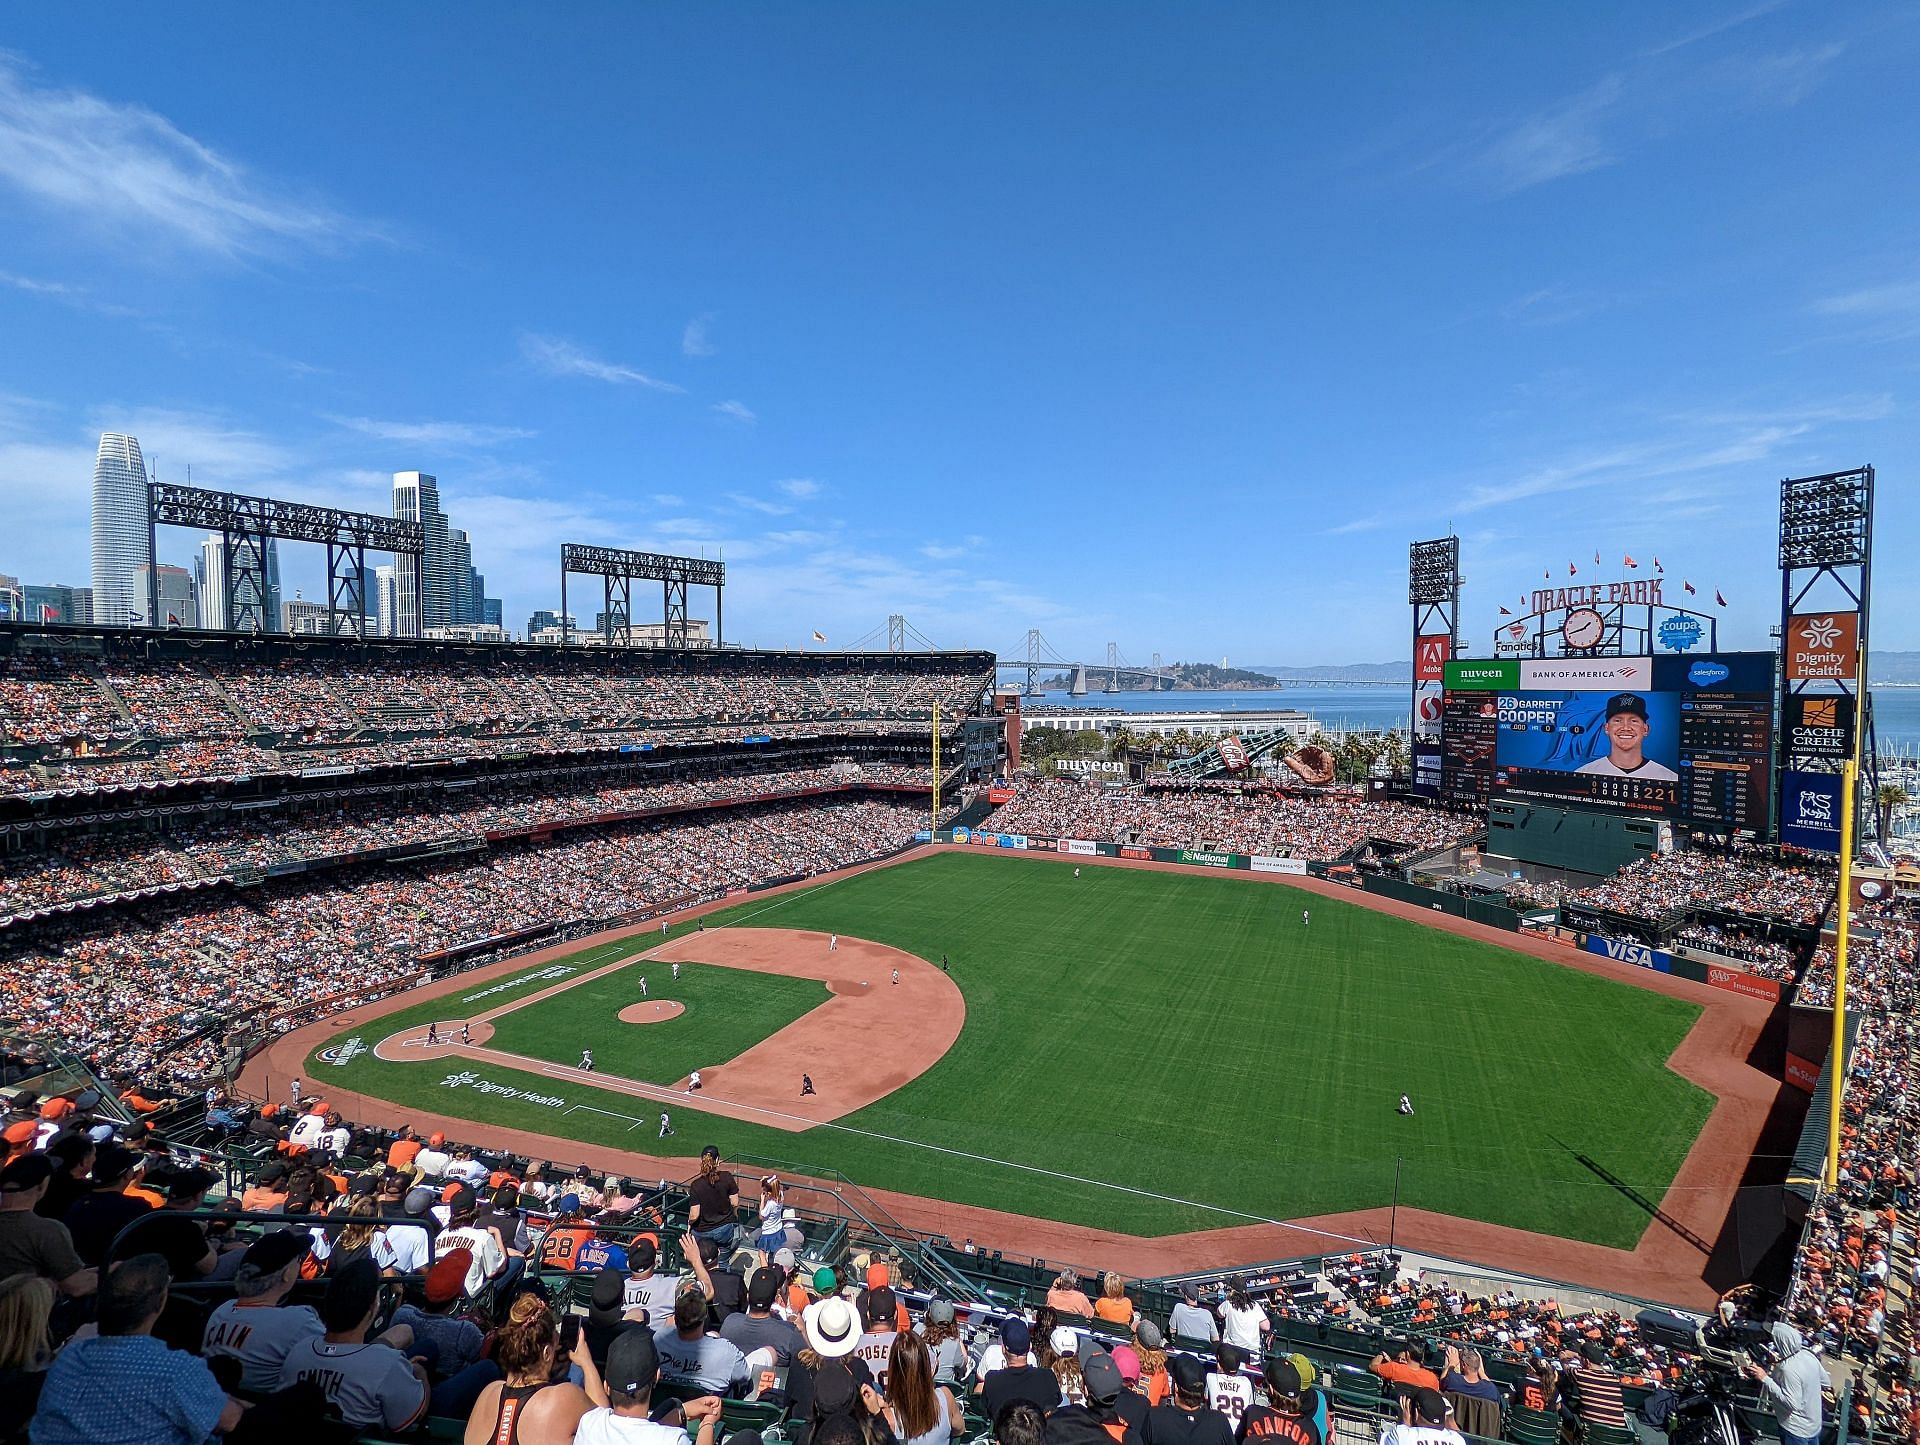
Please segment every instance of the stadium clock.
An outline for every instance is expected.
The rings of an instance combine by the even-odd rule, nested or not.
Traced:
[[[1600,613],[1589,608],[1579,608],[1569,612],[1563,626],[1563,635],[1567,647],[1584,650],[1597,646],[1603,639],[1605,632],[1605,622]]]

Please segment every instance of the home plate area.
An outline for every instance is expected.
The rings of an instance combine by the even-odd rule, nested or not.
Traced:
[[[454,1058],[520,1070],[665,1105],[680,1103],[702,1111],[795,1132],[851,1114],[902,1087],[937,1062],[958,1038],[966,1014],[963,998],[949,976],[920,958],[867,940],[796,930],[733,927],[687,935],[462,1020],[436,1020],[432,1043],[423,1024],[387,1036],[373,1051],[382,1061],[445,1065]],[[623,1077],[598,1060],[592,1070],[490,1047],[494,1020],[623,970],[650,964],[653,989],[672,991],[658,964],[675,961],[816,980],[826,987],[828,999],[722,1063],[700,1067],[701,1089],[690,1096],[688,1076],[664,1085]],[[627,1004],[616,1014],[621,1023],[646,1025],[671,1021],[687,1012],[684,1002],[668,997],[644,997]],[[577,1108],[642,1122],[651,1121],[586,1103]],[[816,1093],[800,1096],[801,1074],[812,1077]],[[741,1003],[751,1006],[751,984],[743,982]],[[862,1047],[849,1051],[845,1040],[858,1037]]]

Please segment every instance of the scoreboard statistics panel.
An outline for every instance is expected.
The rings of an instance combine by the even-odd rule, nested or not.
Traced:
[[[1495,753],[1498,695],[1482,691],[1447,690],[1443,705],[1442,761],[1440,797],[1448,803],[1483,807],[1488,801]]]
[[[1655,659],[1655,686],[1678,693],[1680,700],[1679,750],[1682,785],[1678,812],[1686,821],[1720,832],[1764,835],[1769,824],[1773,747],[1774,656],[1768,652]]]

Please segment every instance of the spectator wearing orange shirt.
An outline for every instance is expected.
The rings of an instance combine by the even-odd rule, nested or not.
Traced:
[[[1369,1369],[1376,1375],[1390,1383],[1408,1390],[1428,1389],[1438,1392],[1440,1382],[1436,1375],[1419,1362],[1420,1346],[1413,1340],[1402,1340],[1391,1359],[1384,1350],[1376,1354],[1369,1364]]]
[[[415,1158],[422,1148],[422,1143],[411,1127],[403,1127],[400,1136],[390,1145],[387,1156],[387,1164],[392,1169],[405,1172],[410,1171]]]

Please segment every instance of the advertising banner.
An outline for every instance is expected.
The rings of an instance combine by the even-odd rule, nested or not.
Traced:
[[[933,835],[930,830],[918,830],[914,835],[914,841],[924,843],[932,841]]]
[[[1075,839],[1060,839],[1059,844],[1059,851],[1078,856],[1094,856],[1097,852],[1095,844],[1091,841]]]
[[[1494,786],[1497,792],[1585,801],[1629,811],[1670,813],[1679,805],[1679,699],[1676,694],[1647,692],[1528,691],[1499,697]]]
[[[1444,681],[1445,665],[1451,658],[1451,636],[1444,634],[1415,637],[1414,680],[1418,683],[1438,683]]]
[[[1516,620],[1497,629],[1495,636],[1495,653],[1499,657],[1521,656],[1534,650],[1534,637],[1525,620]]]
[[[1119,847],[1118,856],[1123,858],[1139,860],[1151,860],[1153,856],[1152,849],[1131,845]]]
[[[1413,768],[1412,791],[1415,796],[1435,800],[1439,798],[1441,792],[1443,752],[1439,742],[1416,739],[1412,746],[1412,764]]]
[[[989,788],[987,792],[988,801],[995,805],[1001,805],[1013,801],[1016,792],[1010,788]]]
[[[1305,860],[1273,857],[1264,855],[1253,855],[1250,860],[1251,870],[1256,872],[1303,876],[1308,872]]]
[[[1444,709],[1444,689],[1440,683],[1424,682],[1415,685],[1413,696],[1413,737],[1423,739],[1437,746],[1441,738]]]
[[[1852,696],[1840,694],[1791,694],[1783,698],[1789,750],[1795,755],[1841,761],[1852,757],[1856,707],[1856,701]]]
[[[1027,840],[1028,851],[1039,851],[1052,852],[1057,850],[1057,840],[1049,837],[1039,837],[1032,835],[1028,835]]]
[[[1443,667],[1445,689],[1459,691],[1493,692],[1514,691],[1519,687],[1521,662],[1515,658],[1494,660],[1450,661]]]
[[[1235,856],[1229,853],[1184,849],[1177,851],[1177,862],[1187,864],[1223,868],[1237,867]]]
[[[1586,939],[1585,948],[1588,953],[1663,973],[1672,973],[1674,961],[1672,954],[1635,942],[1604,937],[1597,934],[1589,934]]]
[[[1839,854],[1843,779],[1838,773],[1814,773],[1787,769],[1782,775],[1780,810],[1780,838],[1783,843],[1812,851]]]
[[[1858,634],[1859,616],[1857,612],[1824,612],[1792,616],[1789,620],[1786,632],[1786,678],[1789,682],[1826,679],[1854,680],[1858,670]]]
[[[1222,762],[1230,771],[1237,772],[1244,771],[1248,765],[1248,755],[1245,747],[1239,736],[1229,735],[1218,739],[1215,745]]]
[[[995,835],[997,846],[1006,849],[1025,850],[1027,841],[1024,835],[1003,834]]]
[[[1771,1002],[1780,998],[1780,984],[1776,981],[1759,977],[1736,968],[1711,964],[1706,967],[1707,981],[1711,986],[1730,992]]]
[[[965,827],[955,827],[952,831],[952,841],[956,843],[969,843],[971,837],[970,830]]]
[[[1585,691],[1612,692],[1650,687],[1652,678],[1652,663],[1649,657],[1524,659],[1519,662],[1519,688],[1523,690]]]
[[[1790,1051],[1786,1054],[1784,1075],[1786,1082],[1808,1094],[1814,1093],[1821,1071],[1821,1066]]]
[[[1089,775],[1125,776],[1127,768],[1123,762],[1109,760],[1082,758],[1056,758],[1051,765],[1056,772]]]

